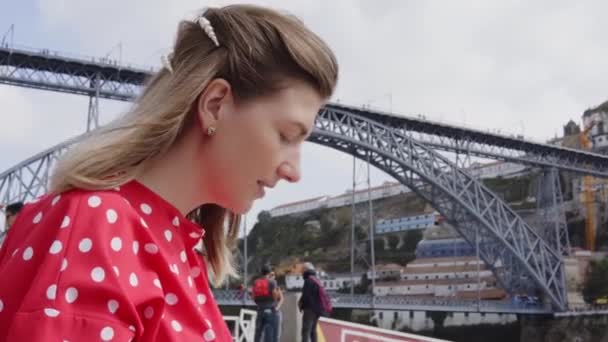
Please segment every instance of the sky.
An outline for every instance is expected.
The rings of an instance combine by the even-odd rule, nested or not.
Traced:
[[[608,69],[604,67],[608,52],[608,23],[605,19],[608,1],[459,1],[339,0],[325,1],[309,0],[273,1],[247,1],[293,13],[326,41],[336,54],[340,67],[339,85],[332,100],[351,105],[367,105],[405,115],[422,115],[433,120],[506,133],[520,134],[537,141],[544,141],[562,133],[562,125],[571,119],[580,124],[582,112],[607,100]],[[206,6],[222,6],[235,1],[207,1],[115,0],[93,1],[71,0],[0,0],[0,38],[14,25],[13,44],[84,56],[109,57],[131,64],[158,67],[160,56],[169,51],[175,35],[178,22]],[[0,172],[52,145],[83,132],[86,128],[88,98],[0,85]],[[281,204],[321,195],[337,195],[352,187],[352,157],[308,142],[302,149],[303,180],[297,184],[281,183],[255,204],[248,216],[248,226],[252,225],[259,212]],[[129,104],[105,100],[100,102],[101,122],[108,122],[125,111]],[[371,174],[372,185],[391,179],[375,169]],[[360,172],[356,182],[363,188],[364,175]]]

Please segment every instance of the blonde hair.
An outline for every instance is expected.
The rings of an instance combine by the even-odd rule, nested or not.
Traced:
[[[336,59],[327,45],[296,18],[270,9],[251,5],[232,5],[220,8],[207,9],[201,13],[213,26],[219,45],[215,44],[197,23],[185,20],[180,23],[169,69],[163,68],[153,76],[132,108],[126,115],[94,133],[73,149],[58,164],[51,183],[52,192],[60,192],[73,188],[96,190],[112,188],[133,180],[145,169],[147,161],[156,156],[166,153],[178,138],[186,125],[190,124],[192,109],[198,97],[212,79],[221,78],[229,82],[238,102],[273,93],[286,86],[290,79],[302,80],[314,87],[323,98],[329,99],[336,85],[338,70]],[[232,253],[238,232],[240,217],[215,204],[207,204],[190,213],[189,217],[205,227],[207,234],[203,240],[207,259],[211,266],[215,285],[222,283],[228,275],[236,276]]]

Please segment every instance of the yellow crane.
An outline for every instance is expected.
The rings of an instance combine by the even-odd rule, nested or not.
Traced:
[[[585,205],[586,210],[585,229],[585,235],[586,249],[593,251],[595,250],[596,236],[596,216],[593,184],[594,186],[595,180],[593,176],[584,176],[582,184],[582,200]],[[579,141],[583,150],[591,150],[592,145],[588,135],[589,131],[598,123],[594,120],[586,127],[583,130],[579,135]]]

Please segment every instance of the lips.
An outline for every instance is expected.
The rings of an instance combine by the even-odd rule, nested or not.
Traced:
[[[269,184],[263,181],[257,181],[258,189],[257,196],[260,198],[265,196],[265,188],[272,188],[276,185],[274,184]]]

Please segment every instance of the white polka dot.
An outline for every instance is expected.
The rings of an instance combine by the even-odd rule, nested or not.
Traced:
[[[57,286],[58,285],[54,284],[52,285],[51,285],[47,288],[46,295],[49,300],[55,300],[56,298]]]
[[[175,264],[170,264],[170,268],[171,272],[172,272],[177,275],[179,275],[179,269],[177,265]]]
[[[91,278],[96,282],[102,282],[105,278],[105,272],[103,268],[99,267],[95,267],[91,272]]]
[[[56,205],[60,199],[61,197],[61,195],[58,195],[54,197],[52,201],[52,206]]]
[[[135,327],[131,325],[129,326],[129,330],[134,331],[136,331]]]
[[[157,245],[152,243],[146,243],[144,247],[145,251],[151,254],[155,254],[158,253],[159,250]]]
[[[177,332],[181,332],[182,331],[182,327],[180,323],[178,321],[174,320],[172,320],[171,323],[172,328]]]
[[[42,212],[40,212],[34,217],[33,222],[33,223],[37,224],[38,223],[41,221],[43,215]]]
[[[165,297],[166,304],[173,305],[177,304],[178,300],[178,297],[173,293],[168,293]]]
[[[122,240],[118,237],[113,237],[111,241],[111,248],[116,252],[120,251],[122,248]]]
[[[197,277],[201,274],[201,271],[199,267],[197,266],[196,266],[191,269],[191,273],[192,277],[196,278]]]
[[[106,216],[108,223],[112,224],[116,223],[117,219],[118,219],[118,215],[116,211],[112,209],[108,209],[106,213]]]
[[[116,191],[120,191],[120,186],[118,186],[116,187],[112,188]]]
[[[0,300],[0,312],[2,312],[4,308],[4,304],[2,300]]]
[[[139,248],[139,243],[138,241],[134,241],[132,245],[132,249],[134,254],[138,254]]]
[[[58,254],[62,249],[62,245],[61,241],[57,240],[55,240],[52,244],[49,250],[50,253],[53,254]]]
[[[92,248],[92,243],[91,239],[87,238],[85,238],[81,240],[79,244],[79,249],[82,253],[86,253],[90,251]]]
[[[65,294],[65,298],[68,303],[72,303],[75,302],[78,297],[78,291],[76,288],[72,287],[71,287],[69,288],[68,288]]]
[[[65,228],[69,226],[70,222],[70,218],[69,216],[65,216],[62,221],[61,228]]]
[[[117,266],[113,266],[113,269],[117,277],[118,276],[121,274],[119,274],[119,270]]]
[[[204,334],[203,336],[206,342],[207,341],[214,341],[216,337],[215,333],[212,329],[208,329]]]
[[[146,319],[150,319],[152,318],[154,314],[154,310],[153,307],[149,306],[144,310],[144,316]]]
[[[187,259],[187,256],[185,251],[181,251],[180,254],[180,260],[184,263],[186,263]]]
[[[205,304],[207,299],[205,295],[203,294],[198,294],[197,296],[197,300],[200,305],[201,305]]]
[[[116,313],[119,307],[119,305],[118,301],[111,299],[113,300],[109,300],[107,304],[108,308],[108,309],[112,314]]]
[[[34,251],[32,247],[27,247],[24,251],[22,255],[23,259],[26,261],[30,260],[33,256]]]
[[[52,318],[56,317],[61,313],[57,310],[52,308],[45,308],[44,311],[45,315]]]
[[[61,267],[60,272],[62,272],[67,268],[68,264],[67,259],[64,258],[62,262],[62,266]]]
[[[212,326],[211,322],[207,319],[204,320],[208,328],[211,328]]]
[[[172,238],[172,234],[173,235],[171,231],[169,230],[165,230],[164,235],[167,241],[170,242],[171,242]]]
[[[201,236],[200,234],[195,232],[191,232],[189,235],[191,238],[196,239],[200,238]]]
[[[173,218],[172,223],[175,227],[178,227],[180,223],[180,221],[178,217],[177,216]]]
[[[146,222],[143,218],[140,218],[140,221],[142,225],[146,228],[148,228],[148,226]]]
[[[152,209],[149,204],[143,203],[140,206],[141,211],[145,214],[148,215],[150,215],[152,213]]]
[[[153,281],[153,283],[157,288],[162,289],[161,283],[160,283],[159,279],[156,279],[156,277]]]
[[[138,286],[138,279],[136,275],[137,274],[131,273],[129,277],[129,283],[134,287]]]
[[[100,335],[101,339],[104,341],[111,341],[114,337],[114,332],[113,328],[109,327],[105,327],[101,330]]]
[[[102,202],[100,197],[96,196],[90,196],[88,200],[88,205],[93,208],[95,208],[99,206]]]
[[[187,278],[188,283],[191,288],[193,287],[193,281],[191,277],[189,275]]]

